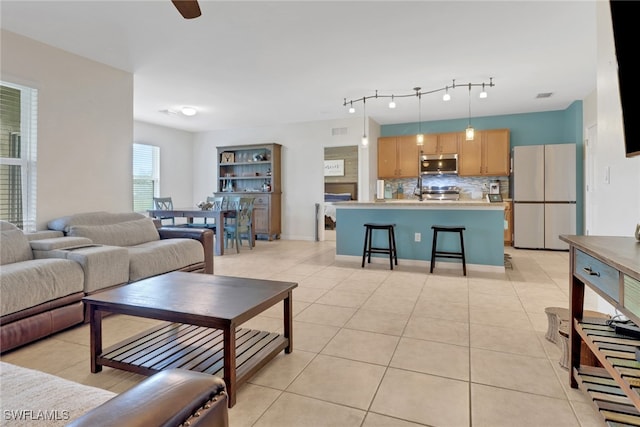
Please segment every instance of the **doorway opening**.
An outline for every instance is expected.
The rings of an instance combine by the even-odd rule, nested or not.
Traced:
[[[324,210],[323,214],[324,226],[324,240],[335,240],[336,221],[335,202],[353,200],[358,200],[358,146],[343,146],[341,147],[325,147],[324,152]]]

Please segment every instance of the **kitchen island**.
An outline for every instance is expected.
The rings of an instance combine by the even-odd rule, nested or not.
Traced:
[[[447,201],[443,200],[389,200],[380,202],[360,202],[356,201],[335,203],[336,211],[336,251],[337,259],[350,259],[354,257],[362,257],[365,223],[392,223],[396,225],[395,230],[398,259],[400,264],[427,265],[431,258],[431,249],[433,234],[431,225],[460,225],[466,227],[464,238],[467,268],[473,271],[504,271],[504,204],[472,200]],[[459,236],[455,233],[439,233],[438,250],[459,251]],[[448,267],[457,268],[461,261],[438,258],[436,268]],[[374,245],[386,246],[386,233],[374,234]],[[381,255],[380,261],[388,262],[388,257]]]

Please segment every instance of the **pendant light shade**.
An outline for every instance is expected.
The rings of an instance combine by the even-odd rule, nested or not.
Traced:
[[[475,135],[475,131],[474,128],[469,125],[466,129],[465,132],[465,136],[467,141],[475,140],[474,139]]]
[[[466,141],[469,141],[474,140],[475,133],[474,129],[471,125],[470,123],[471,113],[471,84],[469,84],[469,114],[468,125],[465,131],[465,137]]]

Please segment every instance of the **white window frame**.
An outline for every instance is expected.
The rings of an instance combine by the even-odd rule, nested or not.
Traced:
[[[36,231],[37,174],[37,124],[38,90],[36,89],[4,81],[0,81],[0,85],[19,90],[21,95],[21,127],[20,131],[21,149],[21,158],[12,158],[0,157],[0,164],[11,165],[17,165],[21,167],[22,193],[23,231],[30,232]]]

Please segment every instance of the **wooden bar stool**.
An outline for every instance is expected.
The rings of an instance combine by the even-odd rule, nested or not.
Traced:
[[[463,226],[445,226],[435,225],[431,227],[433,230],[433,237],[430,268],[430,273],[432,273],[435,265],[435,257],[444,258],[462,259],[463,273],[466,277],[466,262],[463,236],[463,232],[466,228]],[[444,251],[437,251],[437,240],[438,232],[454,232],[459,233],[461,247],[460,252]]]
[[[387,224],[365,223],[365,236],[362,263],[362,268],[364,268],[366,258],[368,257],[368,263],[371,263],[371,253],[385,254],[389,254],[390,267],[393,271],[393,263],[398,266],[397,258],[397,254],[394,227],[395,229],[395,224]],[[386,248],[372,246],[372,234],[373,230],[386,230],[388,235],[388,247]]]

